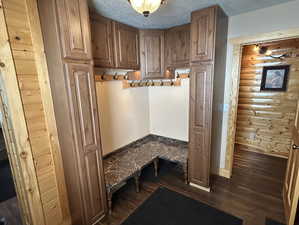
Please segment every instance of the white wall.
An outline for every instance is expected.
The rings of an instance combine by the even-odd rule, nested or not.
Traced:
[[[123,89],[121,81],[115,81],[111,82],[97,82],[97,91],[99,111],[101,135],[103,150],[104,155],[128,144],[149,134],[149,105],[148,88],[144,87],[140,88],[135,88]]]
[[[285,30],[299,27],[299,0],[294,1],[278,5],[271,7],[258,10],[234,16],[229,18],[229,22],[228,39],[239,37],[243,37],[252,36],[259,34],[268,33],[276,31],[281,31]],[[227,136],[228,114],[228,109],[230,88],[230,84],[232,68],[233,63],[232,60],[232,45],[228,42],[227,61],[227,65],[225,85],[225,94],[223,115],[222,138],[222,143],[220,165],[221,169],[225,167],[226,140]]]
[[[150,133],[153,134],[176,139],[184,141],[188,141],[188,134],[189,112],[189,79],[182,79],[182,85],[177,87],[149,87],[149,91],[150,129]]]

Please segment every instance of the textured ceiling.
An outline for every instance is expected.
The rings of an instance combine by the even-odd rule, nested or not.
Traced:
[[[231,16],[250,11],[290,1],[293,0],[167,0],[166,5],[161,6],[158,10],[147,18],[133,10],[127,0],[89,0],[90,6],[102,15],[132,26],[140,28],[166,28],[187,23],[190,22],[190,13],[195,10],[204,8],[212,5],[219,4],[229,16]]]

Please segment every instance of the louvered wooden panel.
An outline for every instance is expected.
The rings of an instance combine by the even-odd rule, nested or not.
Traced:
[[[299,39],[294,39],[262,44],[272,50],[274,55],[289,54],[291,56],[283,60],[275,59],[265,55],[261,55],[255,50],[254,45],[245,46],[243,50],[241,70],[238,108],[237,125],[236,142],[243,145],[251,146],[255,151],[282,156],[287,156],[290,149],[291,142],[292,128],[294,123],[297,101],[299,97]],[[290,64],[291,67],[288,84],[286,92],[278,92],[260,91],[260,87],[262,76],[263,66],[281,65]]]

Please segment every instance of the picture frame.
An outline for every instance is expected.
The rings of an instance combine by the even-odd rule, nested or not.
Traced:
[[[289,76],[290,65],[281,65],[277,66],[268,66],[263,68],[261,86],[260,90],[263,91],[278,91],[282,92],[287,90],[288,74]]]

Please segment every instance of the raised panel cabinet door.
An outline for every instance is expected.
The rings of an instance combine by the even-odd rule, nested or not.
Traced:
[[[212,109],[212,101],[213,93],[212,88],[213,74],[213,65],[209,64],[201,65],[191,68],[190,83],[190,110],[189,133],[190,140],[189,143],[189,150],[188,177],[190,183],[204,187],[209,189],[210,165],[211,139]]]
[[[64,58],[86,60],[92,59],[91,48],[90,29],[89,14],[88,10],[87,1],[77,0],[57,0],[57,7],[60,26],[61,39]]]
[[[215,20],[217,7],[211,7],[205,9],[193,12],[191,16],[191,62],[202,61],[214,61],[215,41],[215,27],[216,29]]]
[[[189,67],[190,55],[190,33],[191,29],[190,28],[190,24],[186,24],[186,25],[179,26],[172,29],[171,30],[171,34],[173,42],[172,41],[172,46],[171,59],[172,63],[175,68],[185,67]]]
[[[92,16],[91,23],[91,33],[92,43],[94,62],[95,66],[102,67],[110,68],[114,68],[115,66],[114,51],[113,30],[113,24],[112,20],[99,16]]]
[[[142,77],[145,79],[158,78],[162,78],[164,75],[164,50],[165,52],[164,45],[164,30],[141,30],[140,33],[140,53],[141,69]]]
[[[139,30],[135,28],[116,22],[115,23],[115,29],[116,53],[117,61],[116,59],[117,64],[117,68],[132,69],[136,69],[136,70],[140,69],[139,50]]]
[[[80,181],[81,196],[82,198],[84,209],[85,224],[93,224],[102,217],[104,216],[107,208],[106,203],[106,198],[104,182],[104,178],[101,147],[99,129],[99,123],[97,113],[97,108],[93,70],[93,66],[86,64],[75,64],[69,63],[66,64],[68,87],[73,123],[73,130],[76,146],[75,152],[76,152],[78,168],[78,174]]]

